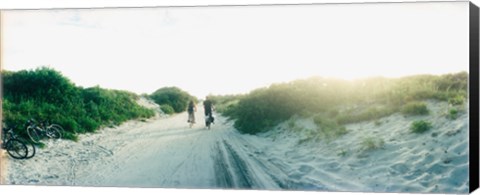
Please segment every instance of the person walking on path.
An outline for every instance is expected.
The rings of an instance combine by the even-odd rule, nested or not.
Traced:
[[[192,128],[192,127],[195,123],[195,116],[194,112],[195,113],[197,109],[196,110],[196,106],[193,100],[191,100],[188,105],[187,109],[188,113],[188,119],[189,127]]]

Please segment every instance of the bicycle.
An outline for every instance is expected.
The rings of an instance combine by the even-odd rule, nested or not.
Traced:
[[[211,128],[211,124],[215,123],[214,122],[214,118],[212,113],[211,113],[207,115],[205,119],[207,129],[210,129]]]
[[[29,159],[36,155],[36,149],[35,145],[31,142],[24,139],[19,136],[18,136],[14,133],[14,129],[16,129],[16,126],[15,126],[12,128],[5,128],[4,127],[3,132],[7,132],[7,138],[17,139],[24,143],[27,147],[27,153],[28,153],[25,159]]]
[[[50,139],[60,139],[61,137],[61,132],[63,132],[63,128],[60,125],[56,124],[51,124],[47,121],[44,121],[37,124],[37,122],[33,119],[28,119],[27,122],[26,126],[27,126],[26,130],[29,137],[34,143],[39,143],[42,138],[46,137]]]
[[[35,148],[32,144],[31,146],[33,146],[33,151],[32,149],[29,156],[28,147],[24,142],[17,138],[17,137],[13,131],[13,128],[8,129],[4,128],[2,130],[2,141],[1,148],[7,150],[7,152],[12,158],[17,159],[27,159],[33,157],[35,154]]]

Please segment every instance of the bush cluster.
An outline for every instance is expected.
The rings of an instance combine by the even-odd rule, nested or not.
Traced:
[[[458,95],[453,97],[452,97],[448,100],[449,104],[456,106],[457,105],[463,105],[464,101],[465,103],[465,99],[462,95]]]
[[[212,102],[215,106],[216,111],[221,113],[225,116],[227,117],[231,117],[235,115],[236,106],[238,106],[238,102],[246,95],[242,95],[241,94],[237,95],[211,95],[207,96]]]
[[[3,81],[3,122],[8,126],[16,126],[17,130],[20,135],[26,135],[24,124],[27,119],[33,118],[39,120],[47,120],[59,124],[64,127],[63,137],[75,140],[75,133],[92,132],[105,125],[116,125],[130,119],[143,118],[147,118],[154,115],[153,111],[140,106],[136,102],[138,96],[130,92],[117,90],[109,90],[98,87],[86,88],[78,87],[59,72],[53,69],[45,67],[41,67],[34,70],[23,70],[16,72],[6,71],[2,71]]]
[[[423,133],[431,129],[432,128],[432,124],[430,122],[423,120],[413,121],[410,127],[411,132],[416,133]]]
[[[172,108],[174,113],[179,113],[185,111],[187,108],[188,103],[192,100],[196,102],[198,102],[197,98],[184,91],[177,87],[165,87],[157,90],[149,96],[156,103],[164,106],[161,106],[162,111],[163,111],[168,114],[168,113],[172,113],[171,110]]]
[[[429,114],[429,111],[427,105],[423,102],[410,102],[403,106],[401,112],[405,115],[415,116],[416,115],[425,115]]]
[[[453,120],[457,118],[459,114],[459,110],[455,108],[451,108],[448,112],[447,117],[448,118]]]
[[[171,106],[168,104],[162,104],[161,106],[160,104],[160,109],[166,114],[174,114],[175,112],[175,111],[172,106]]]
[[[381,148],[385,145],[385,141],[383,139],[371,137],[366,137],[362,140],[361,145],[361,146],[364,151],[368,151],[377,149]]]

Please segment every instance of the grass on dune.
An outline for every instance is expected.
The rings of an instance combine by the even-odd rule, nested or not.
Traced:
[[[352,81],[315,77],[283,83],[277,83],[267,87],[256,89],[247,94],[235,96],[211,96],[218,99],[217,106],[222,114],[235,121],[234,125],[241,133],[255,134],[268,131],[278,124],[287,120],[293,116],[317,117],[316,122],[320,129],[325,129],[324,133],[334,136],[343,134],[342,125],[367,121],[375,121],[395,113],[400,113],[406,116],[428,115],[430,112],[425,101],[430,100],[447,102],[451,105],[462,105],[466,101],[468,86],[468,73],[464,72],[441,75],[417,75],[394,79],[378,77]],[[455,111],[451,109],[450,114],[453,119],[457,115]]]

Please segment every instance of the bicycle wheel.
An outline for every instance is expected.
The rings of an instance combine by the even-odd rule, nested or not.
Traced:
[[[65,131],[64,129],[61,125],[55,124],[51,124],[50,127],[53,127],[58,129],[61,133],[62,136]],[[76,131],[72,131],[71,133],[76,134]]]
[[[35,143],[39,143],[39,142],[41,139],[41,132],[38,132],[40,131],[34,128],[29,126],[28,128],[27,126],[27,133],[30,139]]]
[[[210,120],[206,119],[206,123],[205,121],[206,127],[208,129],[210,129],[210,124],[211,126]]]
[[[12,158],[19,159],[23,159],[27,157],[28,153],[28,149],[26,145],[24,143],[17,139],[12,139],[8,140],[5,146],[6,149],[8,153]]]
[[[35,154],[36,152],[36,148],[34,144],[30,142],[29,142],[24,145],[26,145],[28,150],[27,151],[28,153],[26,157],[24,158],[28,159],[32,158]]]
[[[47,137],[55,139],[60,139],[61,137],[61,133],[63,129],[64,128],[59,127],[59,125],[51,125],[47,127],[46,132]]]

